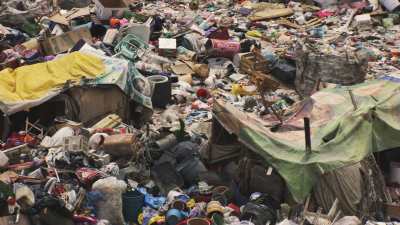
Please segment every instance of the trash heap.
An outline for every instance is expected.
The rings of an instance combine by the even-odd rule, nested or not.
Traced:
[[[318,91],[330,87],[344,87],[376,80],[390,80],[398,83],[400,64],[400,2],[396,0],[344,1],[320,0],[299,2],[295,1],[168,1],[76,0],[46,1],[7,0],[0,2],[0,107],[5,119],[0,124],[0,211],[2,224],[63,225],[117,225],[128,224],[151,225],[188,225],[345,224],[397,224],[385,217],[381,215],[382,208],[362,209],[362,215],[343,211],[337,198],[325,211],[309,198],[300,202],[292,196],[280,174],[260,156],[238,142],[236,136],[229,133],[213,118],[220,112],[212,108],[216,100],[232,105],[236,109],[261,120],[272,121],[271,130],[277,130],[293,114],[293,108]],[[55,99],[66,101],[66,113],[61,113]],[[391,185],[392,200],[400,199],[396,186]],[[116,87],[117,94],[107,95],[109,87]],[[90,98],[85,95],[86,90],[95,90]],[[47,104],[48,108],[39,112],[36,108]]]

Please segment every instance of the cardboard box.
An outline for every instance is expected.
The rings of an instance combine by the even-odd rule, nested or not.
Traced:
[[[83,151],[85,152],[89,150],[88,142],[87,138],[81,135],[77,136],[64,137],[63,142],[62,147],[64,151],[73,152],[79,152]]]
[[[354,17],[355,22],[358,29],[364,30],[372,28],[372,20],[370,14],[362,14]]]
[[[67,26],[70,26],[70,21],[77,18],[81,17],[90,16],[90,12],[89,7],[84,7],[86,8],[74,8],[70,10],[69,11],[66,15],[61,15],[59,12],[50,17],[49,18],[50,21]]]
[[[177,51],[177,46],[176,39],[168,38],[159,38],[159,53],[161,56],[170,57],[176,57]]]
[[[128,9],[128,4],[123,0],[94,0],[94,1],[96,8],[96,13],[97,17],[101,20],[107,20],[111,18],[111,17],[115,17],[118,14],[122,13],[123,11]]]
[[[46,55],[53,55],[61,53],[66,51],[73,47],[77,42],[81,39],[85,40],[88,43],[92,43],[92,37],[90,32],[88,28],[86,27],[81,27],[83,28],[76,29],[54,37],[50,37],[44,40],[41,40],[40,43],[41,46]]]
[[[248,53],[243,55],[242,55],[240,59],[240,70],[245,73],[251,74],[252,72],[257,71],[266,72],[268,69],[269,62],[261,55],[258,53]]]

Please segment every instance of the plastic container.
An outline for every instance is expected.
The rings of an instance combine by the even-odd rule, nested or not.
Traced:
[[[171,98],[171,84],[168,78],[168,77],[163,76],[159,75],[155,75],[153,76],[149,76],[148,79],[151,84],[152,84],[153,90],[152,100],[153,106],[160,108],[165,108],[168,103],[170,102]]]
[[[229,191],[229,188],[225,186],[216,186],[212,191],[212,200],[217,201],[218,201],[223,205],[227,205],[228,203],[228,197],[227,195]]]
[[[168,225],[175,225],[179,223],[179,221],[183,220],[187,215],[187,214],[182,211],[181,211],[177,209],[170,209],[166,214],[166,221]]]
[[[144,195],[138,191],[128,191],[122,195],[123,208],[123,212],[124,220],[127,222],[133,222],[137,224],[138,224],[138,216],[141,212],[144,205]]]
[[[94,0],[96,12],[97,17],[102,20],[106,20],[113,16],[116,16],[123,13],[123,11],[128,9],[128,7],[124,1],[120,0]]]
[[[241,47],[239,42],[229,40],[225,40],[209,39],[206,43],[206,47],[209,54],[213,56],[225,57],[229,58],[233,58],[235,54],[239,53]]]
[[[187,221],[187,225],[209,225],[211,224],[210,221],[204,218],[199,218],[195,217],[193,218],[192,218]]]

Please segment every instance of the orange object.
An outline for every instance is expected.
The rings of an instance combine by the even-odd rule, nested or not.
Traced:
[[[27,134],[26,134],[24,138],[24,142],[26,143],[30,143],[34,141],[34,139],[31,135]]]
[[[392,57],[399,57],[400,55],[400,50],[396,49],[392,49],[391,51]]]
[[[199,105],[198,102],[194,101],[196,102],[192,102],[192,104],[191,108],[194,109],[199,109]]]
[[[115,27],[119,25],[120,24],[120,20],[116,18],[112,17],[109,22],[111,27]]]

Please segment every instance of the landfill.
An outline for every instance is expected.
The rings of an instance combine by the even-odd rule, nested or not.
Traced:
[[[0,4],[0,167],[0,225],[312,225],[395,225],[400,223],[400,0],[144,0],[2,0]]]

